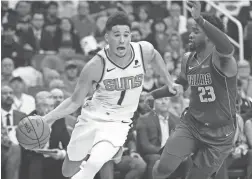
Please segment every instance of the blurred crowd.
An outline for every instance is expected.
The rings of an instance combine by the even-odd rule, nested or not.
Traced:
[[[66,153],[65,150],[70,138],[71,133],[80,110],[54,123],[52,127],[52,131],[48,148],[57,150],[56,154],[46,155],[38,154],[30,151],[26,151],[19,147],[18,142],[15,137],[15,128],[22,117],[35,114],[43,116],[58,105],[73,92],[81,70],[90,59],[101,49],[106,45],[104,38],[106,20],[110,14],[119,10],[127,12],[132,24],[132,41],[136,42],[144,40],[150,42],[161,54],[171,75],[175,80],[180,72],[181,60],[185,52],[189,51],[187,43],[192,29],[193,18],[182,15],[182,2],[176,1],[78,1],[18,1],[12,9],[8,1],[1,1],[1,24],[2,30],[1,53],[1,107],[1,120],[2,178],[9,179],[63,179],[61,172],[62,163]],[[115,177],[129,179],[152,178],[151,171],[155,162],[160,156],[160,152],[182,113],[189,103],[190,89],[181,96],[157,100],[151,108],[145,105],[142,98],[133,120],[132,128],[129,134],[122,160],[114,162],[114,171]],[[228,168],[249,168],[245,171],[252,171],[251,151],[252,147],[252,68],[252,4],[241,8],[236,17],[242,24],[244,31],[244,58],[239,60],[239,52],[237,48],[234,55],[237,59],[239,70],[238,74],[239,78],[237,85],[239,90],[237,101],[237,122],[240,130],[237,130],[237,141],[234,146],[234,150],[227,162],[223,166],[219,175],[220,179],[228,179]],[[150,65],[147,65],[143,88],[143,93],[149,92],[164,85],[164,79],[156,74]],[[226,25],[226,33],[237,41],[239,33],[233,23],[228,21]],[[96,177],[106,179],[110,172],[104,167]],[[211,11],[203,2],[203,9]],[[239,166],[232,166],[239,160]],[[91,88],[89,96],[94,92]],[[177,170],[186,170],[182,167]],[[176,178],[185,176],[173,176]]]

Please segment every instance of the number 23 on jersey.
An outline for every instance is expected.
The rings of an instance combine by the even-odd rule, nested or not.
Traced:
[[[211,102],[215,101],[216,97],[214,90],[215,89],[211,86],[206,86],[202,87],[198,87],[200,101],[203,102]]]

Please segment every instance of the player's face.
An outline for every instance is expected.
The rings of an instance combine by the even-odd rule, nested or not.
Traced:
[[[192,27],[192,31],[189,37],[189,47],[191,51],[192,51],[204,48],[206,45],[206,36],[204,32],[198,25],[194,20],[194,22]]]
[[[107,35],[107,39],[111,52],[115,54],[116,56],[120,57],[120,58],[125,56],[130,47],[131,37],[131,32],[129,26],[125,25],[117,25],[112,27],[111,31],[109,31]]]

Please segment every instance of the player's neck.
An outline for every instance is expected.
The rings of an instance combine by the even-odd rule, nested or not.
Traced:
[[[125,56],[121,57],[116,56],[113,52],[112,54],[109,48],[108,50],[108,55],[111,60],[118,65],[123,66],[127,65],[131,59],[132,55],[132,52],[130,48],[129,49],[128,51],[127,51]]]
[[[206,47],[198,50],[196,50],[197,55],[197,59],[200,63],[202,61],[212,52],[213,46],[207,45],[208,46],[204,46]]]

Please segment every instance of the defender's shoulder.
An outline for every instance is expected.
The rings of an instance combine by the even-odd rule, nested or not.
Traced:
[[[186,52],[183,57],[182,59],[183,61],[187,61],[188,60],[190,55],[192,55],[190,54],[195,52]]]

